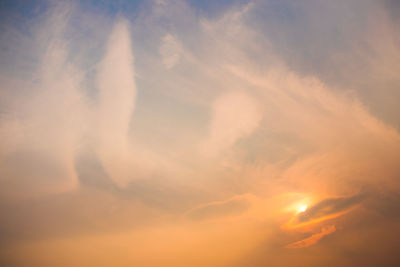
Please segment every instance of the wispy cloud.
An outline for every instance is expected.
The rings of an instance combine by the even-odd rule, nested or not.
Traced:
[[[178,40],[170,34],[166,34],[162,39],[162,41],[160,45],[159,52],[162,58],[162,61],[166,68],[169,69],[173,67],[177,64],[179,63],[181,57],[182,49],[182,48]]]
[[[135,77],[133,57],[129,29],[129,23],[125,20],[119,20],[115,25],[108,42],[106,53],[99,66],[97,83],[99,91],[99,108],[95,115],[98,122],[98,128],[96,133],[98,137],[98,148],[99,156],[107,172],[114,181],[120,185],[125,185],[133,178],[129,168],[131,153],[131,145],[129,141],[129,135],[130,123],[134,108],[136,93]]]
[[[253,133],[259,125],[262,116],[259,105],[256,100],[241,92],[228,92],[218,97],[213,104],[213,116],[210,123],[210,131],[209,136],[201,146],[201,148],[206,155],[216,155],[220,152],[230,147],[241,138],[245,138]]]
[[[319,241],[324,237],[333,233],[337,230],[336,229],[334,225],[330,225],[321,229],[321,232],[319,233],[314,234],[309,237],[302,240],[291,243],[285,246],[285,248],[303,248],[308,247],[315,244]]]
[[[351,208],[360,203],[360,201],[366,196],[362,195],[359,195],[350,197],[333,198],[325,199],[317,203],[310,207],[304,212],[300,213],[296,216],[295,222],[300,224],[311,221],[316,220],[320,220],[327,216],[331,216],[347,210]]]
[[[398,77],[395,70],[400,49],[397,37],[398,20],[389,14],[385,4],[357,0],[331,3],[316,1],[301,3],[289,1],[259,1],[231,4],[212,14],[204,14],[209,7],[199,6],[196,1],[159,1],[147,2],[119,12],[91,3],[50,3],[49,8],[26,20],[20,16],[16,19],[27,24],[17,26],[5,20],[0,29],[1,46],[0,57],[6,59],[0,69],[0,214],[0,245],[6,249],[0,256],[0,265],[59,266],[93,265],[180,266],[324,266],[328,262],[340,266],[365,263],[358,252],[367,253],[372,264],[384,258],[386,266],[398,262],[398,257],[390,249],[397,241],[398,231],[400,135],[398,131],[395,87]],[[301,212],[298,207],[306,205],[307,209]]]

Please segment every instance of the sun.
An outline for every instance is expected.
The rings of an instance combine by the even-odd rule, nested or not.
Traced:
[[[307,210],[307,205],[300,205],[298,209],[298,212],[303,212]]]

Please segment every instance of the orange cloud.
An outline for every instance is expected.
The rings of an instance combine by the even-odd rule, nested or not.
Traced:
[[[325,236],[329,235],[335,232],[336,231],[336,227],[333,225],[329,225],[331,226],[323,227],[320,233],[314,234],[309,237],[302,240],[291,243],[285,246],[285,248],[301,248],[308,247],[315,244]]]

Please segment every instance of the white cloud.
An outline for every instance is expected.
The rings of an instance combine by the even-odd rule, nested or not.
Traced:
[[[99,108],[96,114],[98,121],[98,127],[97,131],[98,141],[97,147],[100,158],[107,172],[115,182],[121,185],[126,184],[133,177],[130,177],[129,164],[131,153],[131,148],[128,135],[129,133],[131,117],[134,109],[136,94],[135,76],[131,43],[128,22],[124,20],[120,20],[115,25],[107,45],[107,49],[104,57],[99,67],[97,82],[99,90]]]
[[[36,81],[26,80],[18,84],[22,87],[15,90],[5,89],[9,91],[13,102],[7,104],[7,108],[1,122],[1,136],[10,142],[1,143],[0,177],[5,184],[6,193],[22,196],[46,192],[61,192],[76,188],[78,184],[77,177],[74,166],[74,158],[77,146],[85,127],[84,118],[86,112],[81,91],[82,73],[72,64],[68,60],[67,44],[62,37],[68,18],[67,6],[62,13],[53,13],[45,24],[48,31],[39,31],[38,35],[43,39],[45,50],[40,65],[36,71]]]
[[[205,155],[215,155],[231,146],[238,140],[246,137],[253,133],[261,121],[262,115],[258,102],[253,98],[245,93],[233,91],[223,94],[216,99],[213,105],[212,115],[208,139],[202,144],[201,149]]]
[[[179,62],[181,58],[182,51],[182,47],[180,43],[175,37],[170,34],[166,34],[162,39],[159,50],[159,52],[162,58],[162,61],[166,69],[170,69],[177,65]]]

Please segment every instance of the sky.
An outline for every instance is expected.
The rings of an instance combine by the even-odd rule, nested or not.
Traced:
[[[393,0],[340,0],[336,1],[246,0],[227,1],[165,0],[16,1],[2,0],[0,4],[0,266],[66,266],[177,266],[245,267],[268,266],[399,266],[398,241],[400,237],[400,76],[400,2]]]

